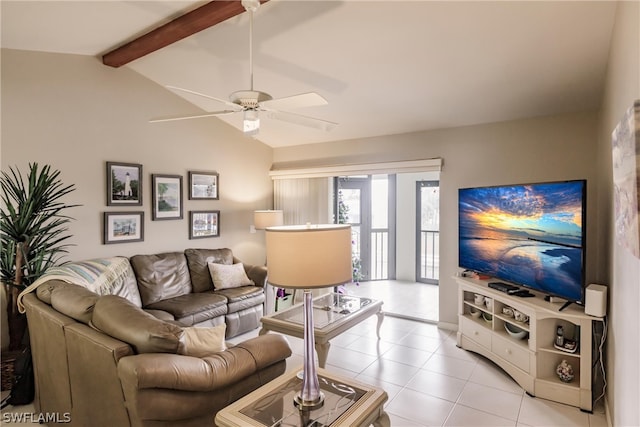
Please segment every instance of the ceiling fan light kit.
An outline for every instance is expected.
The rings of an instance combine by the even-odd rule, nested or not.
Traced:
[[[249,54],[250,74],[250,89],[232,92],[228,101],[187,89],[168,85],[167,88],[203,97],[220,102],[231,108],[230,109],[193,115],[165,117],[150,120],[151,123],[218,116],[240,112],[243,112],[243,132],[248,135],[254,136],[259,133],[260,125],[260,112],[266,112],[266,117],[316,129],[328,131],[335,127],[336,123],[324,120],[283,111],[287,110],[314,106],[327,105],[326,99],[314,92],[304,93],[277,99],[273,99],[271,95],[253,89],[253,51],[252,47],[253,35],[253,14],[260,6],[260,0],[242,0],[242,5],[250,16]]]

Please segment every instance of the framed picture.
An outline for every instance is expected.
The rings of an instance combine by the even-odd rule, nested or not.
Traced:
[[[220,233],[220,213],[219,209],[214,211],[190,211],[190,218],[189,239],[205,238],[210,237],[219,237]]]
[[[104,228],[104,236],[103,243],[106,244],[118,243],[139,242],[144,240],[144,211],[138,211],[136,212],[104,212],[103,226]]]
[[[111,162],[106,162],[107,200],[107,206],[142,206],[142,165],[138,164]]]
[[[189,200],[207,199],[219,200],[218,188],[219,174],[215,172],[202,172],[188,171],[189,181]]]
[[[162,220],[183,219],[183,214],[182,175],[168,175],[152,174],[152,199],[153,203],[152,210],[152,220]]]
[[[628,108],[623,117],[612,133],[613,188],[614,199],[615,231],[616,240],[630,251],[636,258],[640,258],[640,100],[636,100],[633,105]]]

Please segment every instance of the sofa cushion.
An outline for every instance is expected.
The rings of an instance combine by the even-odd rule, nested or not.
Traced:
[[[225,341],[226,324],[223,323],[213,327],[187,327],[183,328],[183,344],[179,350],[179,354],[196,357],[203,357],[212,355],[218,352],[223,351],[227,348]]]
[[[193,292],[203,292],[213,290],[213,284],[208,267],[209,262],[229,265],[233,264],[234,260],[231,249],[226,248],[220,249],[186,249],[185,252],[191,277]]]
[[[243,310],[247,308],[253,307],[264,303],[265,299],[265,295],[262,288],[254,286],[244,286],[244,287],[225,289],[218,291],[214,292],[227,298],[227,314]]]
[[[146,312],[129,301],[119,296],[107,295],[98,299],[94,308],[91,323],[95,328],[115,338],[130,344],[137,353],[177,353],[181,343],[183,332],[181,327],[161,320]]]
[[[191,284],[189,270],[187,266],[187,262],[184,254],[180,252],[174,252],[150,255],[136,255],[131,257],[130,261],[137,279],[143,308],[156,302],[167,299],[191,293]]]
[[[254,284],[248,277],[242,263],[238,263],[229,265],[221,264],[211,262],[207,264],[210,272],[213,283],[214,289],[217,290],[253,285]]]
[[[211,293],[188,294],[160,301],[146,307],[146,309],[159,310],[171,313],[178,322],[186,326],[190,326],[211,319],[221,316],[227,313],[227,300],[224,296]]]

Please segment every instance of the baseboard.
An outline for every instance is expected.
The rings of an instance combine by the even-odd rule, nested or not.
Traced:
[[[456,323],[442,322],[438,322],[437,324],[440,329],[448,330],[453,332],[457,332],[458,330],[458,324]]]

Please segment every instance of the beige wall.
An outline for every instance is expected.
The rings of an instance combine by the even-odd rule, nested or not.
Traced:
[[[195,108],[163,88],[127,68],[112,69],[93,57],[2,50],[2,94],[1,165],[4,172],[10,166],[17,166],[25,174],[29,162],[47,163],[60,170],[64,183],[75,184],[77,189],[64,201],[83,205],[68,212],[75,220],[70,227],[73,245],[67,259],[74,260],[106,256],[179,251],[189,247],[230,247],[239,258],[250,263],[264,262],[264,233],[249,233],[253,210],[271,208],[272,184],[268,174],[272,161],[272,149],[216,119],[207,119],[151,124],[147,119],[157,116],[195,112]],[[106,160],[143,164],[143,206],[123,208],[106,206]],[[151,173],[183,175],[184,188],[184,220],[151,221]],[[145,240],[139,243],[102,244],[102,212],[119,210],[134,211],[143,210],[145,214]],[[188,170],[218,171],[220,175],[220,201],[189,201],[186,192]],[[220,209],[221,237],[188,240],[188,216],[189,210]]]
[[[322,165],[364,161],[387,161],[442,157],[444,165],[440,177],[440,322],[457,325],[457,287],[452,277],[458,272],[457,247],[457,189],[462,187],[575,179],[588,179],[588,223],[587,238],[588,252],[587,281],[595,280],[596,228],[596,169],[597,113],[581,113],[459,128],[305,146],[274,149],[274,162],[280,166]],[[413,238],[408,244],[414,245]]]
[[[607,399],[613,426],[636,426],[640,425],[640,287],[640,259],[636,258],[626,249],[615,242],[613,224],[611,133],[626,111],[640,96],[640,1],[618,2],[615,26],[612,39],[600,127],[598,149],[598,200],[601,247],[607,248],[597,259],[602,268],[601,279],[609,285],[609,332],[606,351],[607,367]]]

